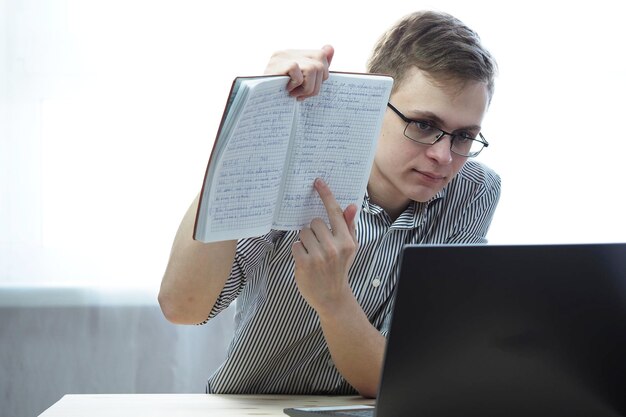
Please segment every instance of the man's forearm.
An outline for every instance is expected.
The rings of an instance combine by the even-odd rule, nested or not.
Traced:
[[[158,299],[162,310],[167,319],[178,324],[195,324],[206,320],[229,275],[236,250],[236,241],[217,242],[206,244],[193,240],[192,235],[198,200],[197,198],[190,207],[182,221],[173,244],[169,260],[162,281]]]
[[[376,397],[381,374],[386,340],[376,328],[372,326],[356,299],[352,296],[351,301],[341,304],[332,314],[320,315],[320,321],[326,341],[329,347],[334,364],[347,381],[364,397]]]

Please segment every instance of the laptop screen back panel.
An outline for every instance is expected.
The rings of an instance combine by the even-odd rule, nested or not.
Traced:
[[[593,245],[500,246],[408,246],[404,252],[377,407],[377,417],[404,415],[421,416],[518,416],[541,415],[562,416],[626,416],[626,244]]]

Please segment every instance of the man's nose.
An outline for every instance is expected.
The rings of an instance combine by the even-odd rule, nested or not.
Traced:
[[[427,155],[431,158],[436,160],[440,164],[444,165],[448,164],[452,162],[452,151],[451,153],[452,138],[448,135],[443,135],[437,142],[430,146],[427,151]]]

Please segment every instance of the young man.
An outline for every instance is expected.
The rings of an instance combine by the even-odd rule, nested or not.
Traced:
[[[377,394],[401,248],[408,243],[483,243],[499,197],[500,179],[494,172],[470,159],[488,144],[479,131],[493,92],[495,61],[481,45],[478,36],[458,20],[443,13],[421,12],[405,17],[380,39],[369,62],[368,71],[393,75],[395,82],[384,121],[366,195],[357,223],[355,206],[339,207],[330,189],[319,179],[313,184],[329,213],[330,225],[317,218],[301,232],[272,232],[262,237],[206,244],[191,239],[197,198],[180,224],[158,298],[165,316],[174,323],[200,323],[215,316],[237,298],[236,331],[225,362],[208,380],[207,392],[248,393],[337,394],[359,393],[370,398]],[[335,50],[328,45],[320,50],[277,52],[271,59],[265,73],[290,75],[290,93],[302,100],[317,94],[326,77]]]

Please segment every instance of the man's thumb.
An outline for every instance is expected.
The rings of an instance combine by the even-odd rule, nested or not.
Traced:
[[[328,65],[330,65],[334,55],[334,48],[330,45],[327,44],[322,47],[322,49],[326,55]]]

